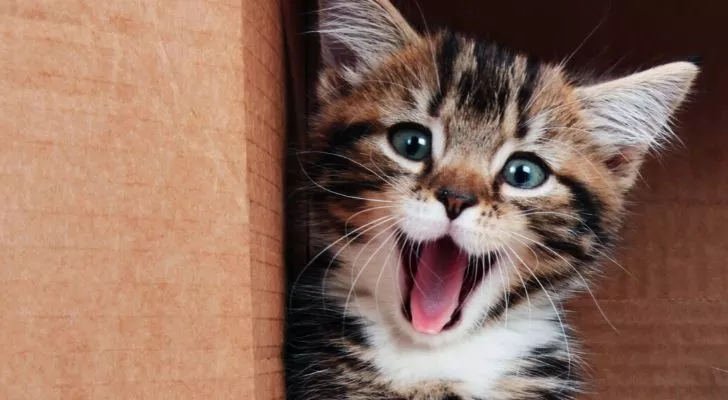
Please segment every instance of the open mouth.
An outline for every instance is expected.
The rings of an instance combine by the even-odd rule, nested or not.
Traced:
[[[448,235],[437,240],[419,244],[412,244],[401,242],[399,246],[402,253],[405,292],[403,312],[416,331],[432,335],[455,327],[461,319],[462,309],[469,296],[481,282],[492,265],[494,257],[490,254],[484,257],[472,257],[467,255]]]

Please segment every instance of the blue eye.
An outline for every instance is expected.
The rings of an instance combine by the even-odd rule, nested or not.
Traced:
[[[544,162],[532,154],[513,155],[507,162],[502,172],[503,179],[511,186],[522,189],[533,189],[543,184],[548,178],[550,173]]]
[[[421,161],[430,156],[432,144],[431,135],[427,128],[414,124],[401,124],[393,127],[390,131],[389,139],[392,146],[398,154],[408,159],[415,161]]]

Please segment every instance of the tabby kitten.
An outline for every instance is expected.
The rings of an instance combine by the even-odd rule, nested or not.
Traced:
[[[314,187],[311,212],[313,257],[291,282],[285,359],[288,400],[373,399],[492,400],[571,399],[581,388],[578,348],[565,322],[561,303],[573,293],[585,289],[600,261],[612,250],[624,212],[625,195],[634,184],[644,155],[670,140],[669,120],[686,96],[699,69],[689,62],[675,62],[611,81],[581,84],[560,65],[544,63],[488,43],[446,31],[433,34],[417,33],[387,0],[324,0],[320,12],[320,30],[324,67],[318,84],[319,111],[315,119],[308,155],[302,164]]]

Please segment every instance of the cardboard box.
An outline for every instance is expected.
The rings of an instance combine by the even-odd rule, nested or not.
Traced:
[[[154,0],[118,1],[86,0],[14,0],[0,2],[0,135],[0,202],[0,399],[276,399],[283,398],[280,353],[283,294],[283,157],[285,145],[284,54],[280,2],[269,0]]]
[[[285,184],[298,180],[295,169],[285,166],[289,148],[305,148],[305,121],[316,64],[315,36],[301,34],[310,27],[314,0],[285,0],[6,0],[0,4],[0,136],[0,399],[283,399],[280,351],[285,256],[296,261],[306,257],[304,204],[287,194]],[[722,112],[728,102],[728,54],[724,50],[728,6],[716,1],[702,3],[622,0],[600,3],[565,0],[542,2],[395,1],[415,24],[432,29],[441,24],[485,36],[550,60],[571,56],[570,65],[621,72],[693,54],[703,55],[705,67],[693,101],[681,116],[679,134],[686,145],[647,165],[624,243],[616,259],[630,273],[606,264],[606,277],[594,295],[615,332],[587,294],[570,305],[585,344],[595,400],[656,399],[721,400],[728,398],[728,250],[728,199],[724,176],[728,168],[728,123]]]

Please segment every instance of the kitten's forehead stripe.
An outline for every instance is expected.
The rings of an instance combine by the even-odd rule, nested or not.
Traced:
[[[523,139],[527,134],[529,130],[527,119],[527,111],[526,109],[534,94],[535,87],[537,86],[538,76],[541,67],[537,60],[532,57],[527,57],[523,75],[523,82],[518,91],[518,108],[519,120],[516,132],[515,133],[516,138]]]
[[[526,107],[531,100],[536,86],[537,85],[539,72],[541,67],[539,62],[533,57],[526,57],[526,65],[523,74],[523,81],[519,89],[518,98],[518,105],[519,113],[523,114],[526,110]]]
[[[440,44],[436,63],[439,87],[435,89],[435,93],[431,100],[429,107],[429,114],[435,117],[439,112],[445,97],[451,85],[453,78],[455,64],[460,52],[460,42],[458,36],[448,32],[445,32]]]
[[[513,83],[510,77],[510,71],[513,65],[515,58],[510,52],[496,45],[477,41],[475,45],[475,55],[478,71],[480,75],[481,89],[479,95],[491,101],[495,101],[495,105],[492,105],[484,111],[497,114],[500,121],[505,113],[506,104],[509,98],[510,87]]]
[[[511,82],[509,73],[514,61],[514,57],[511,53],[492,44],[478,41],[473,43],[472,49],[475,62],[473,70],[463,70],[457,89],[459,100],[457,105],[461,108],[468,107],[477,113],[490,116],[492,120],[502,120],[509,97]]]

